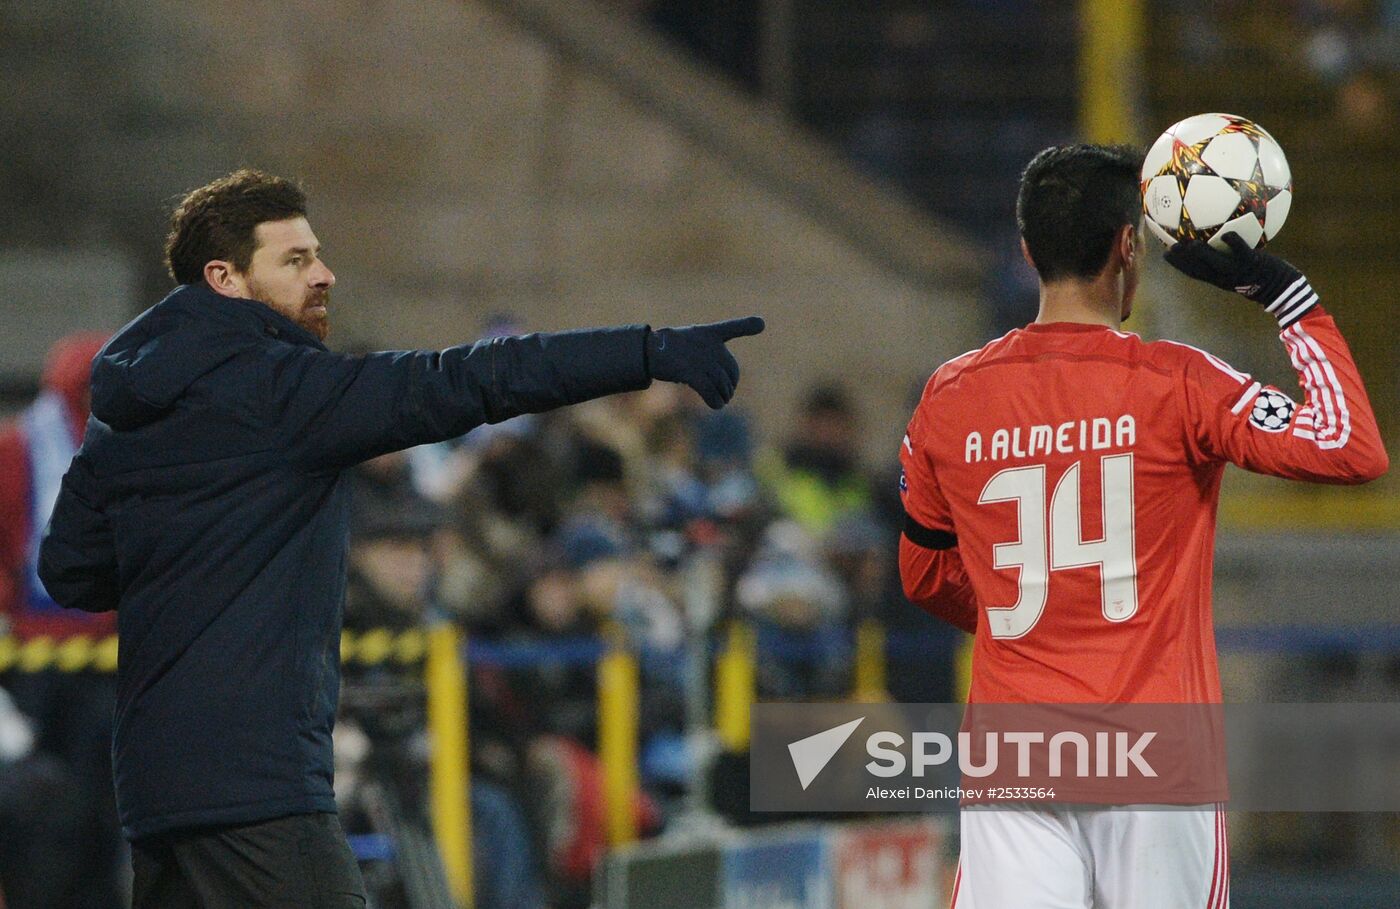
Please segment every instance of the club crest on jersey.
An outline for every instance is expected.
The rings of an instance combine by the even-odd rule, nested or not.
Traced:
[[[900,491],[902,495],[907,495],[909,487],[906,471],[901,470],[898,483]]]
[[[1274,433],[1283,432],[1289,425],[1296,405],[1288,396],[1276,390],[1266,388],[1261,391],[1254,401],[1250,414],[1250,424],[1264,431]]]

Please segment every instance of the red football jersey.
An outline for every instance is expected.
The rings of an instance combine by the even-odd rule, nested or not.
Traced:
[[[1135,334],[1082,323],[1032,324],[942,365],[930,379],[901,448],[907,529],[901,540],[901,571],[910,600],[975,634],[971,702],[1217,703],[1221,696],[1210,603],[1214,534],[1220,481],[1226,462],[1275,476],[1335,483],[1362,482],[1382,474],[1389,465],[1369,401],[1349,350],[1330,316],[1317,307],[1280,334],[1305,391],[1302,405],[1201,350],[1171,341],[1146,342]]]

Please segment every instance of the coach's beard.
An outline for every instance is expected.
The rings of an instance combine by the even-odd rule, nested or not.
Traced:
[[[329,290],[311,293],[304,302],[296,320],[298,324],[309,331],[324,343],[329,334],[329,319],[328,310],[330,298]]]
[[[250,280],[248,288],[249,298],[264,304],[308,331],[324,343],[329,333],[329,319],[328,312],[330,297],[329,288],[308,292],[295,309],[286,304],[276,302],[276,298],[258,283]]]

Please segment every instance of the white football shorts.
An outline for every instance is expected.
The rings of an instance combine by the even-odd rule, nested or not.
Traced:
[[[1131,806],[1022,809],[968,807],[961,811],[961,852],[952,894],[952,909],[1229,909],[1229,871],[1225,812],[1220,805],[1205,805],[1182,809],[1147,809]]]

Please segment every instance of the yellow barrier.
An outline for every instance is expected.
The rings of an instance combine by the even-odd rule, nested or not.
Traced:
[[[957,703],[966,703],[969,695],[972,669],[974,637],[967,635],[960,641],[955,655],[954,674],[954,698]]]
[[[602,764],[607,837],[610,845],[617,846],[633,842],[636,838],[634,803],[639,786],[638,757],[639,673],[635,657],[625,648],[621,634],[614,630],[610,635],[611,645],[608,652],[600,660],[597,667],[599,760]]]
[[[1400,529],[1400,495],[1395,494],[1392,483],[1387,486],[1369,486],[1365,488],[1317,486],[1294,484],[1265,493],[1237,492],[1223,495],[1220,501],[1219,520],[1221,526],[1256,531],[1275,531],[1282,527],[1319,531],[1370,532]]]
[[[1142,0],[1080,0],[1079,15],[1081,34],[1079,68],[1081,105],[1081,131],[1088,142],[1102,143],[1135,141],[1139,131],[1136,120],[1143,54],[1144,13]]]
[[[755,662],[756,640],[753,630],[743,623],[733,622],[729,626],[726,646],[716,659],[715,672],[715,724],[718,737],[723,746],[732,753],[746,751],[750,742],[751,708],[755,698]]]
[[[423,660],[427,652],[429,633],[422,629],[413,629],[397,632],[382,627],[362,632],[343,631],[341,638],[341,659],[343,663],[356,663],[362,665],[377,665],[392,662],[404,665],[413,665]]]
[[[428,632],[425,671],[429,730],[432,740],[432,755],[430,785],[434,834],[452,894],[458,905],[470,907],[473,902],[473,874],[471,844],[470,780],[467,704],[467,681],[462,658],[462,635],[448,622]]]
[[[854,699],[861,702],[880,702],[888,700],[886,672],[886,638],[884,626],[878,620],[867,618],[860,622],[856,631]]]
[[[30,673],[53,671],[73,673],[83,671],[114,672],[118,663],[118,638],[114,635],[99,637],[80,635],[59,639],[42,635],[24,639],[10,635],[0,635],[0,672],[15,671]],[[342,662],[347,664],[372,665],[391,663],[407,666],[415,665],[424,659],[427,646],[427,633],[421,629],[402,631],[379,628],[360,633],[348,631],[342,632],[340,653]]]
[[[70,673],[83,671],[112,672],[117,668],[117,636],[100,637],[76,636],[59,640],[46,636],[23,639],[12,636],[0,636],[0,672],[15,671],[29,673],[52,671]]]

